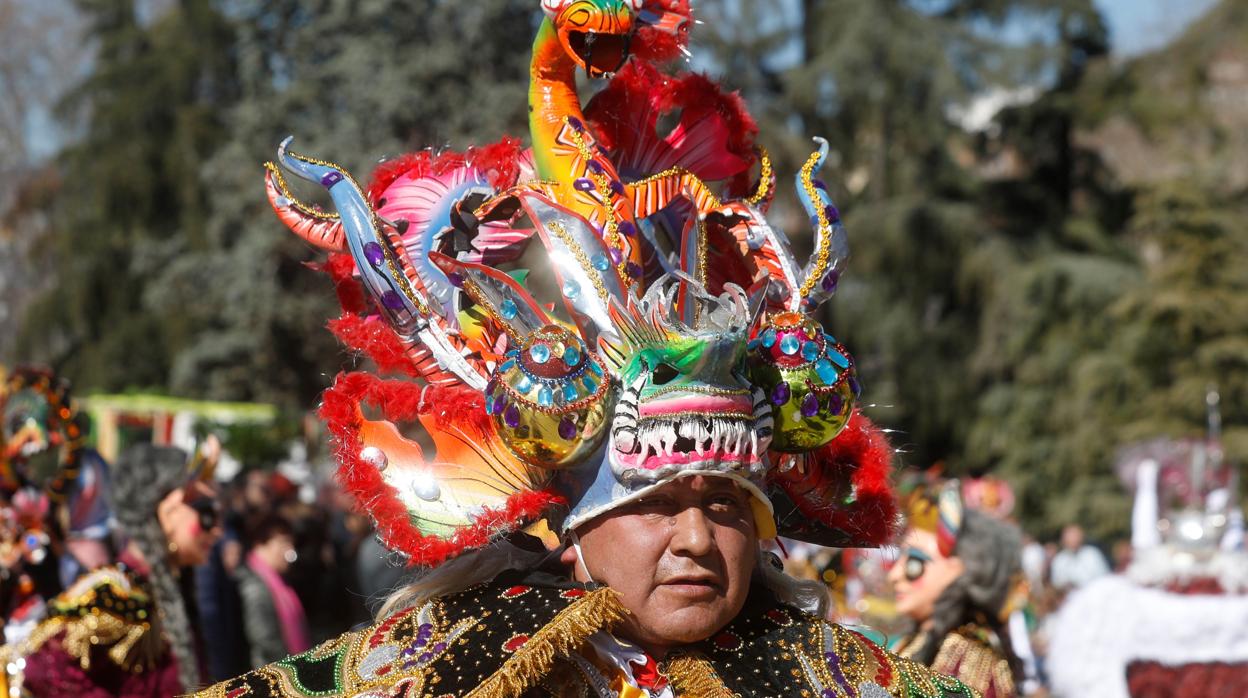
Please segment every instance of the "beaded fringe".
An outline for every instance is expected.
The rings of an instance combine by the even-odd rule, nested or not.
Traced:
[[[690,656],[682,656],[671,661],[667,667],[668,678],[678,690],[676,694],[692,698],[738,698],[723,682],[707,660]]]
[[[468,694],[465,698],[515,698],[533,686],[552,670],[557,658],[576,652],[592,634],[612,626],[622,620],[629,612],[621,605],[617,592],[605,587],[589,593],[563,610],[549,623],[534,635],[496,672]]]

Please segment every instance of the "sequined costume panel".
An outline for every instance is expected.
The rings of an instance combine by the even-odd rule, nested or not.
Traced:
[[[532,586],[528,584],[494,583],[443,597],[398,613],[368,629],[344,635],[303,654],[285,659],[199,693],[206,698],[242,698],[246,696],[470,696],[477,698],[519,695],[551,673],[557,658],[571,654],[592,634],[615,623],[625,614],[612,590]]]
[[[349,634],[302,655],[292,657],[200,693],[206,698],[243,698],[247,696],[370,696],[501,698],[505,697],[618,698],[610,679],[578,652],[592,633],[609,628],[626,614],[612,591],[497,582],[447,596],[397,614],[367,630]],[[977,696],[960,682],[884,651],[861,635],[796,610],[771,603],[754,603],[735,621],[708,641],[677,653],[659,666],[679,696],[818,696],[855,698]]]
[[[753,605],[720,633],[668,662],[669,674],[682,695],[705,697],[756,696],[797,696],[863,698],[942,698],[948,696],[978,696],[961,682],[882,649],[861,634],[784,605]]]

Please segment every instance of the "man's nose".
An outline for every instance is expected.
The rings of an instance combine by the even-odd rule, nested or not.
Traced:
[[[691,506],[684,509],[675,516],[675,527],[670,545],[672,552],[694,557],[704,556],[715,550],[715,540],[711,521],[699,507]]]

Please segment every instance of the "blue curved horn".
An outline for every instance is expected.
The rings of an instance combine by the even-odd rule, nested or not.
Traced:
[[[347,244],[365,286],[395,329],[411,337],[424,327],[428,305],[403,276],[388,240],[381,230],[379,221],[364,193],[352,177],[340,167],[291,152],[289,147],[294,137],[287,137],[278,148],[278,160],[282,166],[303,179],[319,184],[328,190],[342,222]]]

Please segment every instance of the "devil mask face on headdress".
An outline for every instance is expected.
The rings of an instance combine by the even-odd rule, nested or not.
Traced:
[[[534,141],[551,144],[549,152],[530,154],[509,141],[463,154],[419,154],[382,167],[368,192],[337,166],[280,149],[281,166],[328,189],[339,215],[324,214],[296,200],[272,164],[267,181],[273,207],[295,233],[328,250],[351,253],[330,262],[340,289],[363,288],[342,296],[347,314],[333,325],[340,338],[371,356],[383,371],[416,377],[420,383],[345,374],[326,395],[322,411],[338,442],[343,480],[376,518],[383,541],[420,564],[432,564],[569,506],[563,527],[571,528],[670,478],[700,473],[733,478],[756,496],[770,532],[773,500],[785,533],[824,543],[878,544],[887,536],[893,510],[884,479],[883,439],[853,410],[858,388],[849,354],[810,315],[834,291],[848,252],[838,213],[816,175],[828,153],[825,141],[798,175],[799,196],[817,230],[815,255],[804,267],[796,262],[786,240],[762,215],[775,188],[765,156],[756,193],[724,202],[698,174],[741,180],[753,161],[751,122],[736,97],[689,77],[667,82],[637,78],[653,67],[627,65],[589,110],[555,100],[538,102],[538,110],[568,109],[534,118]],[[575,33],[631,27],[625,20],[683,27],[663,18],[686,5],[675,0],[549,0],[543,5],[566,55],[590,72],[607,69]],[[516,260],[535,238],[549,261],[562,315],[499,265]],[[432,459],[393,425],[418,420],[438,449]],[[652,109],[680,108],[682,121],[666,140],[657,134]],[[539,36],[534,62],[546,60],[556,38]],[[850,511],[868,511],[855,525],[843,518]],[[835,441],[851,421],[849,440]],[[708,138],[686,138],[704,128]],[[778,477],[781,454],[787,475]]]

